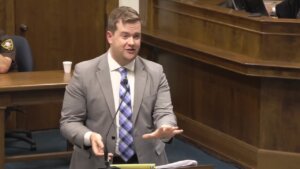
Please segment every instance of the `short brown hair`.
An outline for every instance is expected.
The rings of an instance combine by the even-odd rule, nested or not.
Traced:
[[[117,28],[116,25],[121,19],[122,23],[130,23],[141,22],[140,16],[139,15],[137,11],[130,7],[125,6],[121,6],[121,7],[114,9],[110,14],[108,18],[107,31],[115,32]]]

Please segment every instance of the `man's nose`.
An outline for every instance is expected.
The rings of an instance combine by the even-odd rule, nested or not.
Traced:
[[[133,45],[134,43],[134,39],[135,38],[131,37],[129,38],[128,39],[128,44]]]

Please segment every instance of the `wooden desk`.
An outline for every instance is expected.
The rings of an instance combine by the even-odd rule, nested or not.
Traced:
[[[53,71],[22,72],[17,72],[6,74],[1,74],[0,77],[0,135],[2,135],[0,139],[0,168],[4,168],[5,162],[22,161],[41,159],[45,159],[63,157],[67,157],[71,155],[71,152],[61,152],[45,153],[29,155],[11,156],[5,156],[5,143],[4,139],[5,129],[4,121],[5,123],[4,111],[5,107],[9,106],[20,105],[27,105],[44,103],[55,102],[61,102],[63,99],[66,84],[69,82],[71,75],[69,74],[64,74],[62,70],[57,70]]]

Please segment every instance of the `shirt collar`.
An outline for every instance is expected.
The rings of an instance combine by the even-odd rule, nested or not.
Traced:
[[[108,52],[108,62],[110,71],[114,71],[121,67],[112,57],[111,52],[110,54],[110,49]],[[134,72],[135,64],[135,58],[134,60],[127,64],[128,65],[122,66],[124,67],[128,70]]]

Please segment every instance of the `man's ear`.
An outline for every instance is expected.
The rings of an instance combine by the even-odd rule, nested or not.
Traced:
[[[109,44],[113,43],[112,42],[113,33],[111,31],[107,31],[106,33],[106,37]]]

